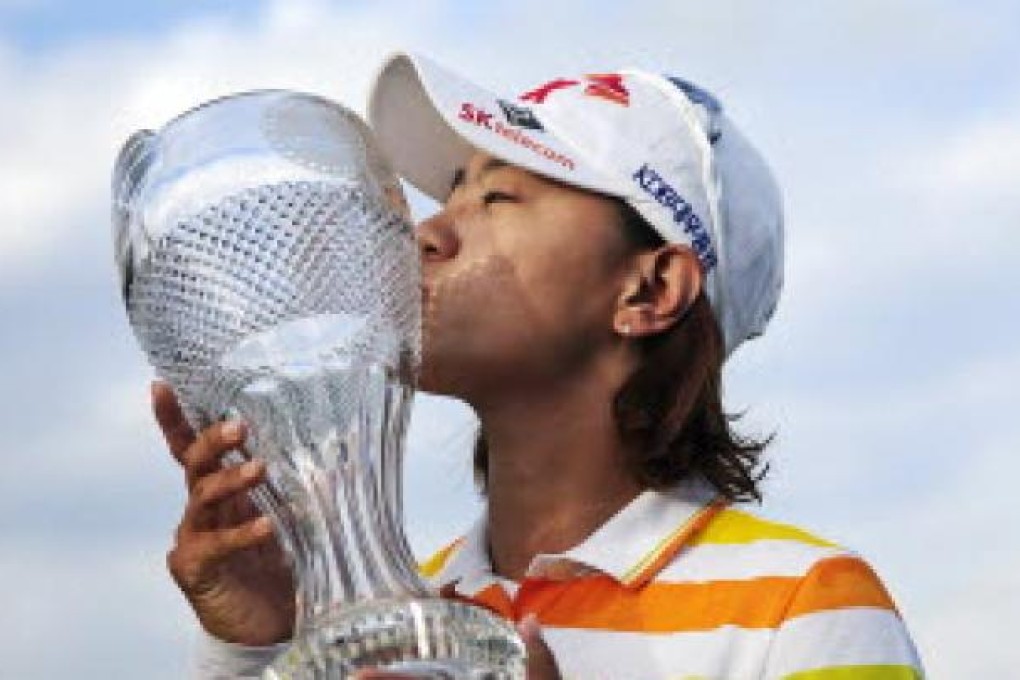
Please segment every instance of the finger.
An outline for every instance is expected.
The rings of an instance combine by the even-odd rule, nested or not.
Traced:
[[[186,449],[195,439],[195,434],[185,418],[182,410],[170,385],[162,381],[153,381],[150,388],[152,407],[156,419],[173,456],[180,462]]]
[[[528,680],[560,680],[561,677],[553,654],[542,637],[540,625],[537,618],[534,614],[528,614],[517,624],[517,629],[525,645],[527,653],[527,672],[526,676]]]
[[[214,424],[202,431],[195,442],[186,449],[181,459],[185,469],[188,489],[192,490],[199,479],[219,469],[221,457],[226,453],[241,446],[244,442],[246,429],[241,421],[234,420]]]
[[[203,476],[193,485],[185,512],[183,524],[190,528],[202,530],[210,523],[206,520],[214,515],[218,505],[228,499],[233,499],[265,480],[266,470],[265,463],[261,461],[249,461],[242,464],[218,470]]]
[[[179,532],[177,544],[167,553],[167,565],[174,579],[186,593],[195,593],[201,591],[208,578],[216,572],[216,566],[232,554],[264,545],[274,537],[272,523],[268,517],[261,516],[237,526],[210,532]]]
[[[274,536],[272,523],[269,517],[261,516],[236,526],[207,533],[203,538],[206,558],[211,562],[219,561],[238,551],[245,550],[261,545]]]

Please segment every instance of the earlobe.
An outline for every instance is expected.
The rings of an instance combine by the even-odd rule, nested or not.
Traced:
[[[618,306],[613,325],[616,332],[625,338],[641,334],[641,330],[645,324],[640,320],[647,316],[649,304],[652,298],[651,288],[642,271],[643,267],[639,267],[629,274],[626,284],[619,298]]]

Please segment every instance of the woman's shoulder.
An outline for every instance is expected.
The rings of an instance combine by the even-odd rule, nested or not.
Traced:
[[[921,662],[900,613],[883,581],[865,558],[852,549],[793,524],[769,518],[747,509],[729,506],[715,516],[661,575],[661,579],[691,583],[700,578],[716,586],[715,596],[733,594],[735,616],[746,624],[771,628],[775,632],[764,677],[812,676],[825,677],[868,677],[896,679],[923,678]]]
[[[854,550],[794,524],[773,519],[741,507],[728,506],[718,512],[659,575],[658,581],[669,583],[713,583],[742,591],[752,589],[779,607],[774,625],[805,614],[864,607],[896,612],[896,606],[881,579],[866,559]]]
[[[848,589],[856,591],[859,603],[870,602],[892,606],[878,576],[863,556],[834,540],[792,523],[772,518],[744,507],[729,505],[719,510],[687,543],[658,575],[657,581],[679,583],[705,583],[714,581],[756,583],[766,587],[781,587],[793,595],[819,587],[836,588],[849,597]]]
[[[821,536],[813,531],[791,523],[772,518],[743,506],[727,505],[718,512],[691,541],[700,544],[714,544],[747,545],[765,541],[774,542],[775,546],[785,545],[791,547],[809,546],[824,550],[845,550],[835,541]]]

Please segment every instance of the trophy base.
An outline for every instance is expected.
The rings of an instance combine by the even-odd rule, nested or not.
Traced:
[[[377,669],[407,674],[411,677],[450,680],[524,680],[526,655],[523,643],[511,624],[486,609],[454,601],[435,598],[373,600],[345,606],[341,610],[324,616],[273,663],[263,676],[264,680],[347,680],[360,669]]]

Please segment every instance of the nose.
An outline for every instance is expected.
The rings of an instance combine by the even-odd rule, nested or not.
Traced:
[[[433,263],[445,261],[454,258],[460,249],[460,241],[454,226],[454,221],[448,209],[444,209],[434,215],[422,221],[416,229],[416,238],[419,245],[419,251],[423,263]]]

